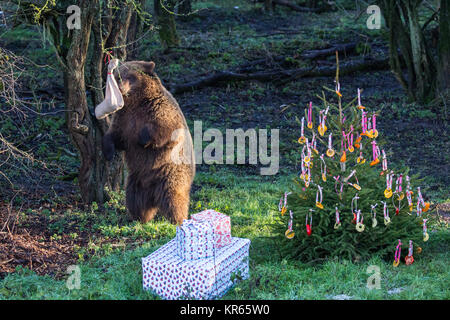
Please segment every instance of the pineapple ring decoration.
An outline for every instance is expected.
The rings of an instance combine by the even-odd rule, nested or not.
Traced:
[[[302,117],[301,122],[301,135],[298,140],[298,143],[303,144],[306,142],[306,139],[304,135],[304,123],[305,119],[306,118]]]
[[[325,123],[326,117],[329,110],[329,108],[328,106],[326,110],[321,110],[319,114],[319,122],[318,131],[320,135],[320,136],[324,136],[325,132],[327,131],[327,127]]]
[[[400,238],[398,241],[398,244],[395,251],[394,258],[393,266],[397,268],[400,262],[401,252],[401,246],[402,244]]]
[[[353,170],[349,175],[349,176],[344,179],[344,182],[353,187],[357,190],[360,191],[361,189],[361,185],[360,187],[358,179],[356,175],[356,170]],[[352,183],[348,182],[349,179],[353,177],[354,175],[356,182],[357,183]]]
[[[413,208],[413,204],[412,199],[413,192],[411,190],[410,180],[409,176],[406,176],[407,187],[406,190],[406,195],[410,212],[412,212]]]
[[[295,233],[292,228],[293,226],[293,213],[290,209],[290,219],[288,224],[288,228],[285,233],[286,238],[291,239],[295,236]]]
[[[384,206],[383,210],[384,218],[384,223],[386,226],[391,223],[391,220],[389,216],[389,211],[387,205],[387,203],[385,202],[383,202]]]
[[[312,115],[312,100],[309,105],[309,107],[307,115],[308,119],[307,126],[310,130],[311,129],[313,128]]]
[[[341,226],[341,224],[339,214],[338,208],[337,206],[335,207],[336,211],[335,213],[336,217],[336,222],[334,226],[334,230],[335,228],[336,230],[340,228]]]
[[[326,152],[327,156],[331,158],[334,156],[335,152],[334,148],[333,150],[332,141],[332,133],[330,132],[328,140],[328,148]]]
[[[378,224],[376,218],[376,211],[375,209],[378,204],[377,202],[375,205],[371,205],[372,222],[372,228],[375,228],[377,225]]]
[[[363,217],[360,210],[357,211],[356,220],[356,230],[359,232],[363,232],[365,228],[365,225],[363,223]]]
[[[321,163],[321,173],[322,181],[325,182],[326,182],[327,178],[326,175],[327,169],[326,171],[327,167],[324,159],[324,157],[323,153],[320,157]]]
[[[361,198],[358,197],[358,195],[357,193],[353,199],[352,198],[351,205],[351,213],[353,214],[353,218],[352,223],[356,224],[357,222],[357,213],[358,209],[357,204],[357,200]]]
[[[324,209],[324,207],[322,203],[323,199],[322,189],[324,189],[319,185],[317,185],[318,189],[317,193],[316,194],[316,207],[321,208],[319,209]]]
[[[388,199],[392,197],[393,194],[392,189],[393,173],[393,171],[391,171],[391,173],[386,174],[386,188],[384,192],[384,196]]]

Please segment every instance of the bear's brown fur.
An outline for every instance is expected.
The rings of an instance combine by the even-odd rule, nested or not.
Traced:
[[[125,101],[124,107],[113,115],[112,123],[103,139],[103,152],[106,159],[110,161],[113,157],[116,150],[124,150],[128,173],[126,192],[126,205],[132,217],[144,223],[154,218],[157,213],[161,214],[169,219],[173,223],[179,224],[188,217],[189,197],[191,186],[195,173],[195,165],[192,139],[183,114],[178,104],[172,95],[167,91],[154,71],[154,62],[132,61],[123,64],[114,73]],[[173,132],[179,132],[178,136],[173,139]]]

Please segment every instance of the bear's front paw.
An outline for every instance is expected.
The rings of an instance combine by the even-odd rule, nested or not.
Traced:
[[[115,151],[114,143],[111,141],[106,137],[104,138],[102,145],[102,151],[104,156],[107,161],[111,161],[113,159]]]
[[[138,144],[145,148],[146,147],[150,144],[150,138],[151,140],[150,133],[147,127],[145,127],[139,132],[138,143]]]

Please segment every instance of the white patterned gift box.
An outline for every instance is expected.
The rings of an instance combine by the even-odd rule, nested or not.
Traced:
[[[214,231],[215,235],[215,247],[220,248],[227,245],[231,242],[231,226],[230,217],[223,214],[214,210],[205,210],[201,212],[191,216],[192,220],[197,221],[209,221],[213,226]]]
[[[216,250],[215,255],[209,258],[196,260],[184,260],[176,254],[176,239],[173,239],[153,253],[142,259],[143,277],[143,286],[144,290],[150,290],[165,299],[214,299],[223,296],[234,283],[232,279],[232,274],[237,274],[242,279],[247,279],[249,275],[248,257],[250,240],[232,237],[229,245]]]
[[[176,251],[180,258],[187,260],[193,260],[211,257],[214,255],[214,233],[212,225],[207,221],[184,220],[182,225],[178,226],[176,232]]]

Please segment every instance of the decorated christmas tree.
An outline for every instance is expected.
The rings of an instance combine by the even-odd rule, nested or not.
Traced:
[[[324,94],[320,97],[321,103],[319,107],[311,102],[305,109],[305,114],[299,122],[300,128],[298,142],[300,156],[299,171],[285,194],[280,198],[278,218],[274,226],[283,256],[309,261],[333,257],[340,257],[348,259],[366,259],[376,253],[386,258],[392,257],[395,267],[403,260],[410,265],[413,261],[413,252],[420,252],[424,242],[428,240],[427,223],[431,205],[423,200],[420,189],[413,186],[408,175],[408,169],[404,169],[400,172],[394,172],[388,162],[388,155],[383,148],[383,137],[376,124],[378,114],[368,106],[362,106],[359,88],[353,99],[346,104],[341,93],[339,79],[339,67],[337,58],[337,70],[335,82],[335,90],[325,88],[337,97],[337,103],[329,103]],[[400,255],[402,244],[404,249],[402,259]]]

